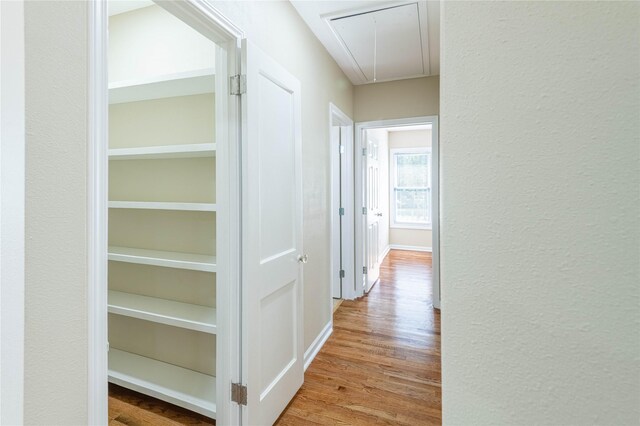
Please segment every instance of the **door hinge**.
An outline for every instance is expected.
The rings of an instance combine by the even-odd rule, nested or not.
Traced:
[[[339,149],[339,153],[342,154],[346,153],[345,152],[345,147],[344,145],[340,145]]]
[[[367,274],[367,267],[365,266],[363,266],[363,274]]]
[[[339,273],[340,278],[345,278],[345,272],[344,270],[340,270]]]
[[[362,148],[362,156],[366,156],[367,154],[367,148]]]
[[[367,214],[367,209],[366,207],[362,207],[362,214],[365,215]]]
[[[246,93],[246,75],[235,75],[230,77],[230,95],[241,95]]]
[[[239,383],[232,383],[231,394],[231,400],[239,405],[247,406],[247,387]]]
[[[340,207],[342,208],[339,208],[339,214],[340,216],[344,216],[345,212],[344,208]]]

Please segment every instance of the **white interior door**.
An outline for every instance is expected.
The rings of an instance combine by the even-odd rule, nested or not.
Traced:
[[[379,279],[380,271],[380,249],[379,245],[380,237],[380,229],[382,213],[380,206],[380,171],[378,158],[379,150],[377,141],[369,137],[367,131],[366,138],[366,160],[364,163],[366,168],[365,177],[365,194],[367,214],[365,245],[367,277],[366,278],[366,291],[368,292],[376,281]]]
[[[275,421],[302,384],[303,370],[302,264],[307,260],[302,251],[301,101],[299,81],[274,61],[244,39],[242,49],[242,68],[246,76],[246,92],[242,98],[243,120],[243,233],[242,326],[243,380],[247,387],[247,405],[243,410],[242,423],[252,425],[269,425]]]
[[[332,280],[332,297],[338,299],[342,297],[343,271],[343,219],[343,193],[342,189],[343,181],[343,169],[342,165],[344,156],[341,141],[341,126],[331,126],[330,133],[331,155],[335,155],[338,159],[333,163],[337,165],[337,174],[332,177],[336,180],[332,182],[333,190],[337,192],[337,204],[331,214],[334,215],[332,223],[335,227],[334,231],[338,236],[338,241],[332,246],[331,253],[334,267],[331,273],[335,275]]]

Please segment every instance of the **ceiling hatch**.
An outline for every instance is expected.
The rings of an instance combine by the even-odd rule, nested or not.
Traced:
[[[417,3],[411,3],[398,6],[333,18],[329,20],[329,24],[341,43],[352,59],[354,67],[366,82],[385,81],[421,75],[430,74],[427,30],[421,23],[420,10]]]

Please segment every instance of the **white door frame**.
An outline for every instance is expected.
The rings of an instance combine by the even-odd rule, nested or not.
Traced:
[[[24,30],[24,0],[8,2],[4,1],[0,2],[0,202],[0,424],[23,424],[24,390],[24,299],[25,277],[24,269],[25,253],[25,57]]]
[[[363,136],[365,130],[379,128],[431,124],[432,128],[432,249],[432,280],[433,304],[435,308],[440,309],[440,265],[439,224],[440,220],[439,209],[439,157],[438,116],[423,116],[419,117],[371,121],[356,123],[355,128],[355,146],[356,152],[362,152],[365,142]],[[363,228],[366,216],[357,214],[355,222],[356,271],[362,271],[365,266],[363,261],[364,245],[364,237]],[[361,171],[363,166],[363,155],[355,155],[355,201],[362,200],[363,178]],[[356,285],[356,297],[364,295],[364,288],[360,285]],[[362,275],[356,278],[357,283],[363,282]]]
[[[343,190],[343,206],[344,210],[343,229],[343,263],[345,274],[342,284],[342,299],[352,299],[356,298],[355,289],[355,273],[354,264],[355,260],[354,241],[354,185],[353,162],[354,153],[353,146],[353,120],[349,117],[334,104],[329,103],[329,129],[330,141],[329,145],[330,173],[330,273],[331,296],[330,300],[331,308],[330,313],[333,309],[333,289],[339,279],[340,233],[340,225],[337,219],[340,201],[340,184]],[[342,183],[340,179],[340,156],[331,139],[331,129],[336,126],[344,127],[347,136],[344,144],[345,166]]]
[[[89,48],[88,139],[88,245],[89,249],[88,264],[88,425],[106,425],[108,421],[108,370],[107,297],[108,137],[107,31],[108,27],[107,0],[88,1]],[[228,186],[218,188],[217,197],[221,203],[228,203],[229,208],[219,210],[217,217],[217,241],[225,249],[217,254],[218,282],[239,282],[240,248],[240,102],[239,97],[228,95],[228,103],[216,104],[216,122],[229,124],[216,126],[216,141],[228,140],[229,144],[219,143],[216,155],[219,160],[217,174],[225,173],[229,178]],[[218,347],[227,349],[217,351],[217,361],[226,367],[217,369],[217,421],[221,424],[239,424],[240,407],[231,401],[231,382],[240,381],[240,320],[231,322],[231,318],[240,318],[240,287],[222,285],[217,294],[218,329],[217,336]],[[222,47],[216,49],[216,63],[226,65],[228,75],[238,74],[240,67],[240,44],[244,33],[207,2],[200,0],[181,0],[167,1],[159,0],[159,5]],[[216,78],[216,93],[230,93],[228,78]]]

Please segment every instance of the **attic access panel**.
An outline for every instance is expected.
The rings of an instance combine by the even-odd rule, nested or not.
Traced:
[[[368,82],[390,80],[428,74],[428,60],[425,55],[427,39],[423,40],[427,28],[421,28],[420,13],[417,2],[408,4],[331,19],[330,24],[333,30],[353,59],[354,65]]]

